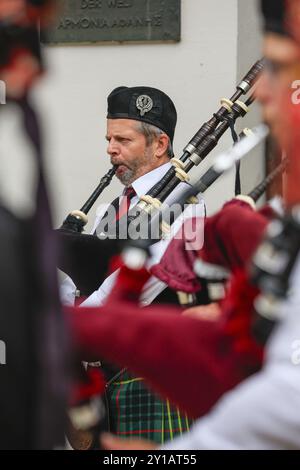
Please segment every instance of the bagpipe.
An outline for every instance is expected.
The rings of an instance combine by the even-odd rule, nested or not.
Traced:
[[[180,182],[189,180],[187,173],[201,162],[215,147],[223,134],[230,127],[234,133],[234,123],[240,117],[245,116],[254,99],[252,94],[244,103],[238,99],[253,89],[264,67],[264,59],[257,61],[245,76],[238,84],[235,92],[230,99],[222,99],[220,108],[209,121],[205,122],[187,145],[180,159],[171,158],[172,167],[160,181],[150,189],[130,211],[118,221],[119,230],[125,232],[130,231],[134,233],[139,232],[140,227],[143,227],[143,233],[151,233],[152,213],[159,208],[168,196],[177,187]],[[83,228],[87,221],[87,214],[90,209],[104,189],[110,182],[115,172],[113,167],[101,180],[99,185],[81,209],[70,213],[58,231],[64,250],[69,252],[68,256],[63,257],[59,267],[74,280],[75,284],[80,283],[89,277],[88,272],[93,264],[93,252],[95,252],[95,258],[104,260],[104,267],[98,263],[96,273],[91,274],[93,278],[89,288],[85,285],[83,290],[90,292],[100,285],[109,257],[114,253],[119,253],[118,241],[113,240],[109,243],[109,232],[102,237],[102,232],[97,230],[97,235],[101,233],[101,240],[99,244],[91,235],[82,234]],[[163,236],[161,232],[153,238],[153,243]],[[169,228],[166,223],[163,227],[163,233],[168,233]],[[195,198],[189,198],[186,203],[196,202]],[[112,229],[115,234],[115,225]]]
[[[248,136],[243,138],[230,149],[215,157],[213,164],[196,183],[187,186],[183,192],[177,197],[176,202],[179,206],[183,207],[190,198],[195,197],[200,193],[204,193],[217,179],[232,168],[236,162],[238,162],[243,158],[258,145],[265,140],[269,133],[268,128],[264,125],[260,125],[251,132]],[[152,222],[161,226],[161,233],[163,233],[165,224],[166,224],[169,216],[169,208],[163,205],[157,208],[156,211],[152,211]],[[265,180],[249,194],[254,194],[258,196],[273,180],[284,167],[282,164],[280,169],[278,168]],[[129,246],[133,246],[135,251],[139,246],[142,250],[147,251],[153,243],[153,239],[145,239],[141,240],[128,240],[126,251]]]
[[[116,171],[116,167],[114,165],[101,179],[98,185],[91,195],[88,199],[79,210],[75,210],[70,213],[64,221],[61,227],[61,230],[76,233],[82,233],[84,227],[88,221],[87,215],[89,211],[95,203],[104,190],[110,183]]]
[[[81,295],[88,296],[98,288],[105,278],[111,258],[119,252],[119,245],[117,240],[106,239],[101,241],[93,235],[82,234],[84,227],[88,221],[87,214],[98,198],[110,183],[117,169],[113,166],[101,179],[98,185],[86,202],[83,205],[80,210],[75,210],[70,213],[64,221],[62,225],[56,232],[61,248],[60,258],[58,266],[62,271],[70,276],[80,291]]]
[[[149,214],[158,209],[181,182],[189,182],[188,172],[193,168],[199,165],[217,145],[220,139],[230,127],[234,141],[238,140],[234,129],[234,125],[237,119],[246,115],[255,99],[252,93],[245,103],[238,99],[252,90],[260,76],[264,66],[264,59],[257,61],[237,86],[234,95],[229,99],[223,98],[219,109],[210,120],[204,123],[185,148],[183,154],[180,159],[172,158],[171,162],[173,166],[158,183],[151,188],[145,196],[141,197],[137,205],[129,211],[128,220],[134,231],[148,223],[149,223]],[[186,202],[191,204],[196,200],[192,198],[188,198]]]
[[[253,317],[252,313],[253,300],[257,295],[257,287],[248,290],[248,285],[244,283],[239,287],[239,297],[242,304],[232,303],[231,309],[224,310],[224,322],[205,321],[197,323],[196,319],[189,319],[180,315],[170,315],[172,307],[168,306],[161,307],[150,306],[143,316],[139,306],[141,292],[150,275],[146,265],[149,254],[149,240],[129,240],[122,251],[119,271],[115,285],[105,305],[99,309],[79,309],[73,312],[83,356],[87,360],[94,360],[98,357],[103,357],[121,366],[125,365],[144,377],[178,404],[189,409],[190,415],[198,416],[206,413],[209,409],[222,394],[250,374],[261,368],[263,348],[253,339],[250,328]],[[176,364],[180,367],[189,360],[198,367],[196,375],[201,383],[206,377],[212,386],[208,397],[203,388],[195,387],[195,369],[189,367],[193,372],[191,377],[187,371],[188,383],[193,384],[187,397],[185,382],[185,391],[177,392],[178,382],[174,387],[174,381],[167,370]],[[266,137],[267,131],[264,127],[254,131],[249,141],[245,140],[242,147],[238,144],[226,154],[230,165],[224,161],[224,154],[214,162],[227,169]],[[202,357],[200,344],[207,345],[210,357],[217,357],[223,346],[228,353],[222,355],[216,363],[220,369],[220,379],[213,369],[207,370],[206,352]],[[247,221],[257,221],[256,213],[245,202],[239,213],[251,214]],[[249,227],[244,223],[242,232],[238,235],[249,233]],[[235,232],[234,219],[230,216],[231,233]],[[265,220],[256,235],[256,240],[266,225]],[[228,250],[228,239],[227,244],[223,244],[219,251]],[[137,349],[136,341],[140,341],[139,355],[134,353]],[[195,388],[196,397],[193,401],[190,395]],[[140,335],[143,330],[147,332],[146,337],[141,339]],[[216,244],[219,239],[220,232],[214,238]],[[253,246],[253,239],[251,235],[248,242]],[[149,348],[152,340],[157,345]],[[234,237],[232,244],[236,243],[238,236]],[[175,314],[181,310],[172,308]],[[160,330],[160,335],[151,334]],[[197,195],[197,187],[192,189]],[[223,230],[223,240],[227,239]],[[248,246],[247,257],[251,251]],[[118,343],[118,349],[112,346]],[[228,363],[225,358],[231,356]],[[212,400],[210,394],[214,390]],[[181,199],[185,200],[186,194]],[[162,343],[163,347],[157,347]]]
[[[176,198],[175,203],[179,206],[183,208],[187,199],[197,196],[200,192],[202,193],[222,175],[233,167],[235,163],[239,161],[243,158],[266,138],[269,132],[266,126],[262,125],[253,130],[251,134],[241,140],[229,150],[215,157],[213,165],[207,171],[194,185],[188,185],[182,193]],[[121,251],[121,259],[120,266],[128,267],[134,279],[133,271],[140,269],[145,266],[147,260],[150,255],[150,248],[154,240],[150,238],[128,239]],[[152,223],[160,227],[160,233],[162,234],[165,226],[169,221],[169,208],[165,205],[161,205],[156,211],[152,211]],[[283,171],[286,165],[285,161],[277,168],[248,195],[246,199],[250,200],[251,194],[257,199],[278,174]],[[223,268],[221,279],[216,275],[216,270],[211,266],[209,277],[207,270],[198,275],[204,279],[220,281],[226,280],[225,270]],[[187,296],[181,294],[180,303],[185,307],[189,306],[189,302],[194,302],[193,298],[187,302]],[[218,269],[218,274],[220,273],[220,269]],[[253,206],[254,201],[251,199]],[[123,284],[125,282],[123,277]],[[185,294],[185,292],[180,293]]]
[[[213,116],[210,120],[204,123],[184,149],[184,152],[180,159],[172,158],[171,162],[173,166],[158,183],[153,186],[140,200],[136,206],[129,212],[128,219],[132,220],[136,218],[142,210],[148,212],[150,206],[156,206],[161,204],[176,187],[180,181],[189,181],[187,173],[192,168],[197,165],[215,148],[223,134],[232,127],[237,119],[246,115],[255,98],[252,94],[245,103],[239,100],[241,96],[247,94],[254,86],[259,78],[264,66],[264,58],[255,63],[249,71],[236,87],[236,91],[230,99],[223,98],[221,101],[221,107]],[[64,221],[61,229],[77,232],[82,232],[84,226],[87,222],[86,215],[104,189],[110,182],[116,170],[113,167],[101,180],[99,185],[79,211],[75,209]]]
[[[69,276],[80,291],[82,296],[88,296],[94,292],[106,278],[107,274],[112,258],[120,252],[121,244],[118,240],[112,240],[108,239],[102,240],[93,235],[81,234],[60,230],[56,230],[56,235],[60,249],[57,267],[63,272]]]
[[[265,177],[253,190],[248,193],[248,197],[249,197],[255,202],[257,202],[274,180],[288,169],[289,161],[288,157],[284,157],[277,167],[276,167]]]
[[[264,66],[264,58],[255,64],[237,86],[234,95],[229,99],[222,99],[220,108],[208,122],[204,123],[185,148],[181,158],[170,160],[173,166],[159,182],[151,188],[146,195],[142,197],[136,206],[129,211],[128,218],[122,222],[132,224],[135,231],[141,225],[157,223],[160,229],[159,238],[169,231],[169,210],[162,204],[181,181],[188,181],[188,172],[197,165],[214,149],[221,137],[229,127],[234,135],[234,123],[240,117],[244,117],[254,100],[253,93],[244,103],[238,99],[250,91],[257,81]],[[73,266],[62,266],[64,271],[72,277],[79,286],[83,284],[83,291],[90,293],[98,287],[104,278],[104,272],[109,264],[110,257],[121,249],[115,240],[100,240],[93,236],[80,234],[87,221],[86,215],[101,193],[110,182],[115,172],[113,167],[101,180],[97,188],[79,211],[73,211],[66,219],[61,228],[62,235],[69,245],[73,245],[71,257],[73,261]],[[237,142],[232,149],[218,156],[215,162],[193,186],[187,186],[176,202],[183,207],[186,203],[193,202],[196,195],[204,192],[224,173],[267,136],[268,130],[263,126],[258,126],[252,135],[233,139]],[[288,160],[284,159],[281,164],[247,195],[255,202],[260,198],[270,183],[281,173],[285,170],[288,164]],[[135,245],[135,251],[137,245],[143,246],[143,250],[148,250],[150,245],[156,240],[147,239],[133,242],[129,241],[126,246]],[[76,260],[82,252],[81,261],[76,265]],[[90,269],[97,264],[97,270]],[[101,263],[94,262],[101,259]]]
[[[272,322],[262,307],[270,304],[271,294],[273,298],[286,295],[287,291],[287,282],[299,248],[299,227],[295,230],[297,223],[295,210],[288,218],[288,223],[282,226],[282,234],[278,233],[274,239],[263,242],[257,253],[253,258],[250,278],[254,285],[258,286],[263,294],[258,298],[256,309],[259,316],[262,312],[262,317],[256,318],[253,330],[260,342],[265,342],[268,335],[263,333],[268,323],[273,327],[276,319],[275,314]],[[269,133],[267,126],[261,125],[254,129],[251,134],[244,138],[232,148],[216,157],[214,163],[200,179],[195,184],[188,187],[177,200],[177,203],[183,207],[187,198],[204,192],[221,176],[232,168],[236,162],[240,161],[255,147],[265,140]],[[137,269],[144,265],[149,253],[152,239],[128,241],[123,254],[123,263],[131,269]],[[221,266],[204,263],[198,260],[193,267],[197,275],[203,282],[214,283],[227,282],[229,272]],[[247,202],[254,210],[255,204],[275,178],[286,170],[288,163],[288,158],[284,158],[278,166],[250,192],[245,196],[241,196],[240,199]],[[284,270],[281,262],[283,255],[280,251],[277,255],[277,273],[272,272],[270,259],[274,252],[274,248],[270,250],[270,243],[278,244],[278,239],[283,245],[280,249],[288,249],[288,261]],[[165,214],[169,215],[168,210],[162,206],[151,216],[162,226],[166,221]],[[278,214],[272,213],[274,219],[267,230],[274,234],[273,225],[277,226],[279,223]],[[188,307],[189,303],[185,300],[181,305]],[[195,305],[193,298],[189,306]],[[272,328],[268,329],[269,334]],[[154,271],[155,276],[158,271]]]

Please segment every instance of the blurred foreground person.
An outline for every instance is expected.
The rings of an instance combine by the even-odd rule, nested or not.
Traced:
[[[39,122],[34,109],[30,102],[30,91],[32,86],[43,71],[37,24],[38,19],[42,27],[48,23],[48,14],[55,6],[53,0],[0,0],[0,79],[5,84],[7,105],[13,103],[21,114],[23,127],[33,151],[37,176],[36,187],[36,204],[34,213],[30,218],[19,220],[1,204],[0,209],[0,238],[1,244],[0,275],[1,279],[0,292],[0,331],[1,347],[0,370],[0,449],[49,449],[64,445],[65,401],[66,392],[65,347],[66,342],[64,324],[59,305],[59,299],[56,278],[56,249],[51,230],[51,219],[45,183]]]

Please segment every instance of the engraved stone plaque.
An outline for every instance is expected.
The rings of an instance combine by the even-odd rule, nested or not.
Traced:
[[[55,25],[44,42],[51,43],[80,43],[103,42],[119,42],[180,41],[180,20],[181,0],[61,0],[61,7],[58,19]]]

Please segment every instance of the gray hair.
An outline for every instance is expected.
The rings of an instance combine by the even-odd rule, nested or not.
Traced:
[[[145,136],[146,140],[146,142],[148,146],[152,144],[155,138],[159,138],[158,137],[163,134],[167,134],[164,131],[157,127],[151,124],[145,122],[139,121],[138,124],[139,129],[137,130],[140,132]],[[167,154],[169,158],[173,158],[174,154],[173,151],[173,147],[169,137],[169,141],[167,150]]]

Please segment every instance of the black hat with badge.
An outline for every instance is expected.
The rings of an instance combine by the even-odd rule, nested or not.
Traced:
[[[122,86],[113,90],[108,97],[108,110],[107,119],[131,119],[144,122],[155,126],[162,130],[169,136],[171,143],[173,142],[174,135],[177,119],[177,113],[173,101],[164,93],[158,89],[144,86],[134,87],[128,87]]]

